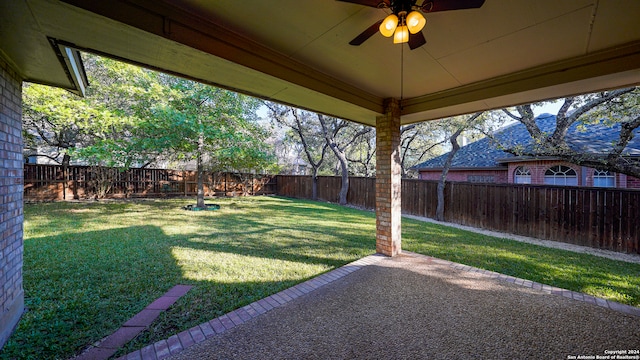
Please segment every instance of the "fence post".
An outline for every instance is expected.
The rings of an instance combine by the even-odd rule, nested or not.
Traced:
[[[77,175],[77,171],[74,170],[72,173],[73,174],[72,179],[71,185],[73,186],[73,190],[72,191],[74,195],[74,199],[75,199],[79,198],[78,193]]]
[[[62,185],[63,183],[62,190],[63,200],[66,200],[66,196],[67,180],[67,174],[68,168],[67,170],[67,165],[63,165],[62,178],[63,178]]]

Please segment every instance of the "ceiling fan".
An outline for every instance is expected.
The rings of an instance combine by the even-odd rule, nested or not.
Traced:
[[[418,6],[418,0],[336,0],[351,3],[382,9],[388,8],[393,12],[384,19],[375,23],[353,39],[349,44],[358,46],[374,35],[378,31],[386,37],[394,36],[394,43],[408,43],[411,50],[418,48],[426,43],[424,36],[421,31],[426,24],[426,20],[421,13],[426,13],[475,8],[479,8],[484,4],[485,0],[422,0]]]

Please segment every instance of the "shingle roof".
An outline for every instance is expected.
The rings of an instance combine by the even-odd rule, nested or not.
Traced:
[[[611,150],[613,144],[618,138],[620,130],[620,123],[608,124],[601,122],[597,124],[584,125],[582,129],[579,124],[574,124],[569,128],[566,138],[568,145],[574,150],[586,153],[605,153]],[[496,143],[488,138],[484,138],[460,148],[454,157],[451,168],[493,168],[504,166],[498,161],[514,157],[514,155],[499,150]],[[506,146],[522,145],[526,148],[532,146],[532,139],[523,123],[518,122],[496,132],[493,136]],[[541,131],[550,133],[554,131],[556,124],[556,115],[542,114],[535,119]],[[414,169],[437,168],[443,168],[448,153],[426,161],[413,167]],[[640,156],[640,128],[634,131],[635,136],[629,143],[624,153],[625,155]]]

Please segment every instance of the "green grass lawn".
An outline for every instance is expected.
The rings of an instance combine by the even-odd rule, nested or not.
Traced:
[[[640,306],[640,264],[617,261],[591,255],[543,247],[511,240],[498,238],[435,224],[430,224],[410,219],[403,219],[403,249],[436,257],[533,281],[579,292],[635,306]]]
[[[26,311],[15,333],[0,354],[1,359],[26,358],[69,358],[116,330],[123,323],[176,284],[189,284],[195,287],[124,349],[120,355],[169,336],[374,252],[375,246],[375,220],[374,213],[323,203],[272,197],[215,199],[222,207],[219,211],[189,212],[179,209],[194,200],[148,200],[136,202],[48,203],[25,205],[24,280]],[[403,218],[403,245],[405,249],[634,305],[640,306],[640,264],[630,264],[500,239]]]

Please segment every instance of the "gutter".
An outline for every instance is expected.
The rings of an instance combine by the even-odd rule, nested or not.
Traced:
[[[86,89],[89,85],[81,55],[79,50],[67,46],[62,44],[55,39],[49,37],[49,41],[68,78],[74,87],[67,90],[79,96],[84,97],[86,94]]]

